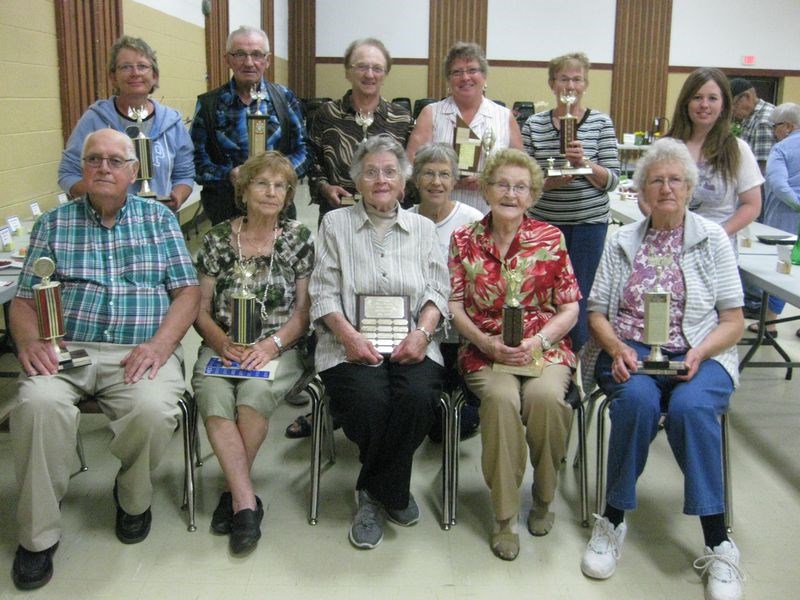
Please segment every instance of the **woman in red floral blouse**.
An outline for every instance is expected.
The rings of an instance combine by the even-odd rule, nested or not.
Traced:
[[[456,327],[465,340],[459,352],[459,365],[469,389],[481,400],[482,471],[490,488],[495,519],[490,548],[501,559],[514,560],[519,552],[517,525],[520,502],[519,488],[524,476],[528,447],[534,469],[533,504],[527,524],[532,535],[547,535],[555,517],[548,509],[555,495],[558,468],[565,453],[566,439],[571,420],[571,409],[564,401],[576,360],[567,336],[578,317],[578,301],[581,296],[561,232],[557,228],[526,216],[526,211],[541,194],[544,179],[540,169],[525,152],[506,148],[493,156],[480,177],[480,189],[492,210],[480,221],[457,229],[452,236],[449,261],[452,291],[449,305]],[[515,347],[502,343],[503,304],[516,302],[523,308],[522,342]]]

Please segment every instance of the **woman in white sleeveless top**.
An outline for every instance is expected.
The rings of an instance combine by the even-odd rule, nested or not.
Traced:
[[[488,66],[483,50],[475,43],[457,42],[448,52],[444,63],[450,95],[441,101],[426,106],[420,114],[408,143],[407,152],[412,161],[418,148],[428,142],[442,142],[452,145],[454,141],[456,125],[459,117],[467,124],[478,140],[486,140],[493,134],[492,152],[507,147],[523,149],[519,127],[510,110],[484,97]],[[488,206],[478,190],[477,175],[459,178],[452,195],[452,199],[476,208],[484,214],[488,213]],[[483,151],[477,168],[482,169],[486,160],[486,152]]]

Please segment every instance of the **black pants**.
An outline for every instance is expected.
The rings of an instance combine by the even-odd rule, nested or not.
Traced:
[[[334,417],[342,426],[347,437],[358,445],[362,467],[355,488],[367,490],[371,496],[388,508],[403,509],[408,505],[413,454],[431,428],[442,383],[443,367],[426,357],[421,363],[406,365],[384,361],[378,368],[344,362],[320,373],[331,400],[331,410]]]

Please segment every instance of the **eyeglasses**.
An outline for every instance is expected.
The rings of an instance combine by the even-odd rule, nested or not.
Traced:
[[[361,74],[364,75],[371,71],[376,75],[380,75],[385,74],[386,70],[383,66],[379,65],[372,65],[361,63],[349,65],[351,68]]]
[[[248,57],[252,59],[254,63],[255,62],[261,62],[265,60],[268,54],[261,51],[256,51],[249,53],[240,50],[235,52],[229,52],[228,54],[234,61],[242,63],[246,61]]]
[[[371,168],[364,170],[361,176],[365,181],[374,181],[378,179],[380,175],[383,175],[384,179],[391,181],[398,179],[399,175],[398,169],[391,167],[387,167],[383,169]]]
[[[508,194],[512,192],[517,195],[521,196],[525,195],[530,192],[530,186],[520,184],[512,185],[506,182],[492,182],[491,184],[497,191],[501,193]]]
[[[291,186],[285,182],[280,181],[276,182],[273,182],[265,180],[254,180],[249,184],[254,190],[262,192],[272,189],[277,194],[281,194],[286,193]]]
[[[684,186],[685,182],[684,178],[676,177],[671,177],[667,178],[661,177],[657,177],[647,181],[646,184],[647,186],[655,189],[660,189],[666,183],[670,189],[674,189],[679,188]]]
[[[97,168],[102,165],[103,161],[107,161],[110,169],[115,170],[119,170],[126,166],[128,163],[135,162],[137,159],[126,159],[116,156],[108,157],[96,155],[90,155],[83,158],[83,163],[93,168]]]
[[[443,183],[447,183],[452,179],[452,175],[450,171],[441,171],[437,172],[435,171],[427,170],[420,173],[420,178],[425,181],[433,181],[438,177]]]
[[[785,122],[777,122],[779,123],[775,123],[771,126],[773,130],[777,129],[779,126],[784,125],[787,123]]]
[[[568,85],[570,82],[576,85],[581,85],[585,83],[585,78],[581,76],[572,77],[572,78],[564,76],[559,76],[556,80],[559,84],[564,85]]]
[[[153,69],[152,65],[143,63],[134,64],[130,64],[126,63],[115,67],[115,71],[121,71],[126,74],[129,74],[133,72],[148,73]]]
[[[449,76],[452,77],[457,78],[465,76],[474,76],[483,71],[479,68],[472,67],[474,68],[459,69],[450,71]]]

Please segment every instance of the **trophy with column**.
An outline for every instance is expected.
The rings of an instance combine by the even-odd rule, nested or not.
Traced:
[[[502,311],[502,333],[503,343],[507,346],[515,347],[521,344],[524,334],[524,307],[520,304],[521,289],[524,277],[524,267],[520,266],[515,269],[510,269],[504,264],[501,270],[501,274],[506,283],[506,296]],[[543,360],[541,351],[537,349],[530,363],[520,366],[502,364],[496,362],[491,366],[494,371],[502,372],[531,377],[540,376],[543,368]]]
[[[41,278],[41,282],[32,286],[34,297],[40,339],[50,342],[59,362],[59,371],[88,365],[92,362],[85,349],[71,350],[61,347],[59,341],[65,334],[61,297],[60,282],[50,280],[51,275],[55,272],[55,264],[53,260],[47,257],[40,257],[35,262],[33,268],[34,274]]]
[[[254,344],[259,340],[261,332],[261,324],[257,298],[251,290],[255,267],[253,263],[238,261],[235,267],[237,279],[237,283],[231,295],[230,302],[231,324],[229,335],[233,344],[248,346]]]
[[[158,195],[150,188],[150,181],[153,176],[152,149],[152,140],[144,133],[143,126],[143,120],[147,118],[149,112],[146,105],[136,108],[131,106],[128,110],[128,116],[132,119],[136,120],[139,133],[132,141],[133,141],[139,165],[139,169],[136,180],[142,182],[138,196],[149,198],[154,198]]]
[[[689,372],[685,363],[681,361],[671,361],[662,354],[661,345],[669,342],[669,333],[671,293],[663,289],[660,284],[661,276],[664,268],[672,262],[672,256],[650,256],[647,261],[655,268],[656,280],[654,289],[644,293],[644,342],[652,347],[647,359],[637,362],[637,373],[656,375],[684,375]]]
[[[577,118],[571,114],[571,107],[577,99],[576,93],[572,90],[563,90],[560,94],[560,101],[566,105],[566,115],[559,117],[560,129],[559,135],[560,151],[561,157],[565,156],[567,150],[570,144],[576,139],[577,133]],[[563,176],[587,175],[592,173],[591,167],[575,167],[565,159],[563,167],[555,167],[555,158],[548,158],[548,166],[547,175],[552,177]]]
[[[248,138],[248,159],[265,152],[268,137],[267,130],[267,125],[269,117],[261,111],[261,102],[268,97],[267,89],[259,84],[255,84],[251,87],[250,94],[254,101],[255,109],[246,115]]]

